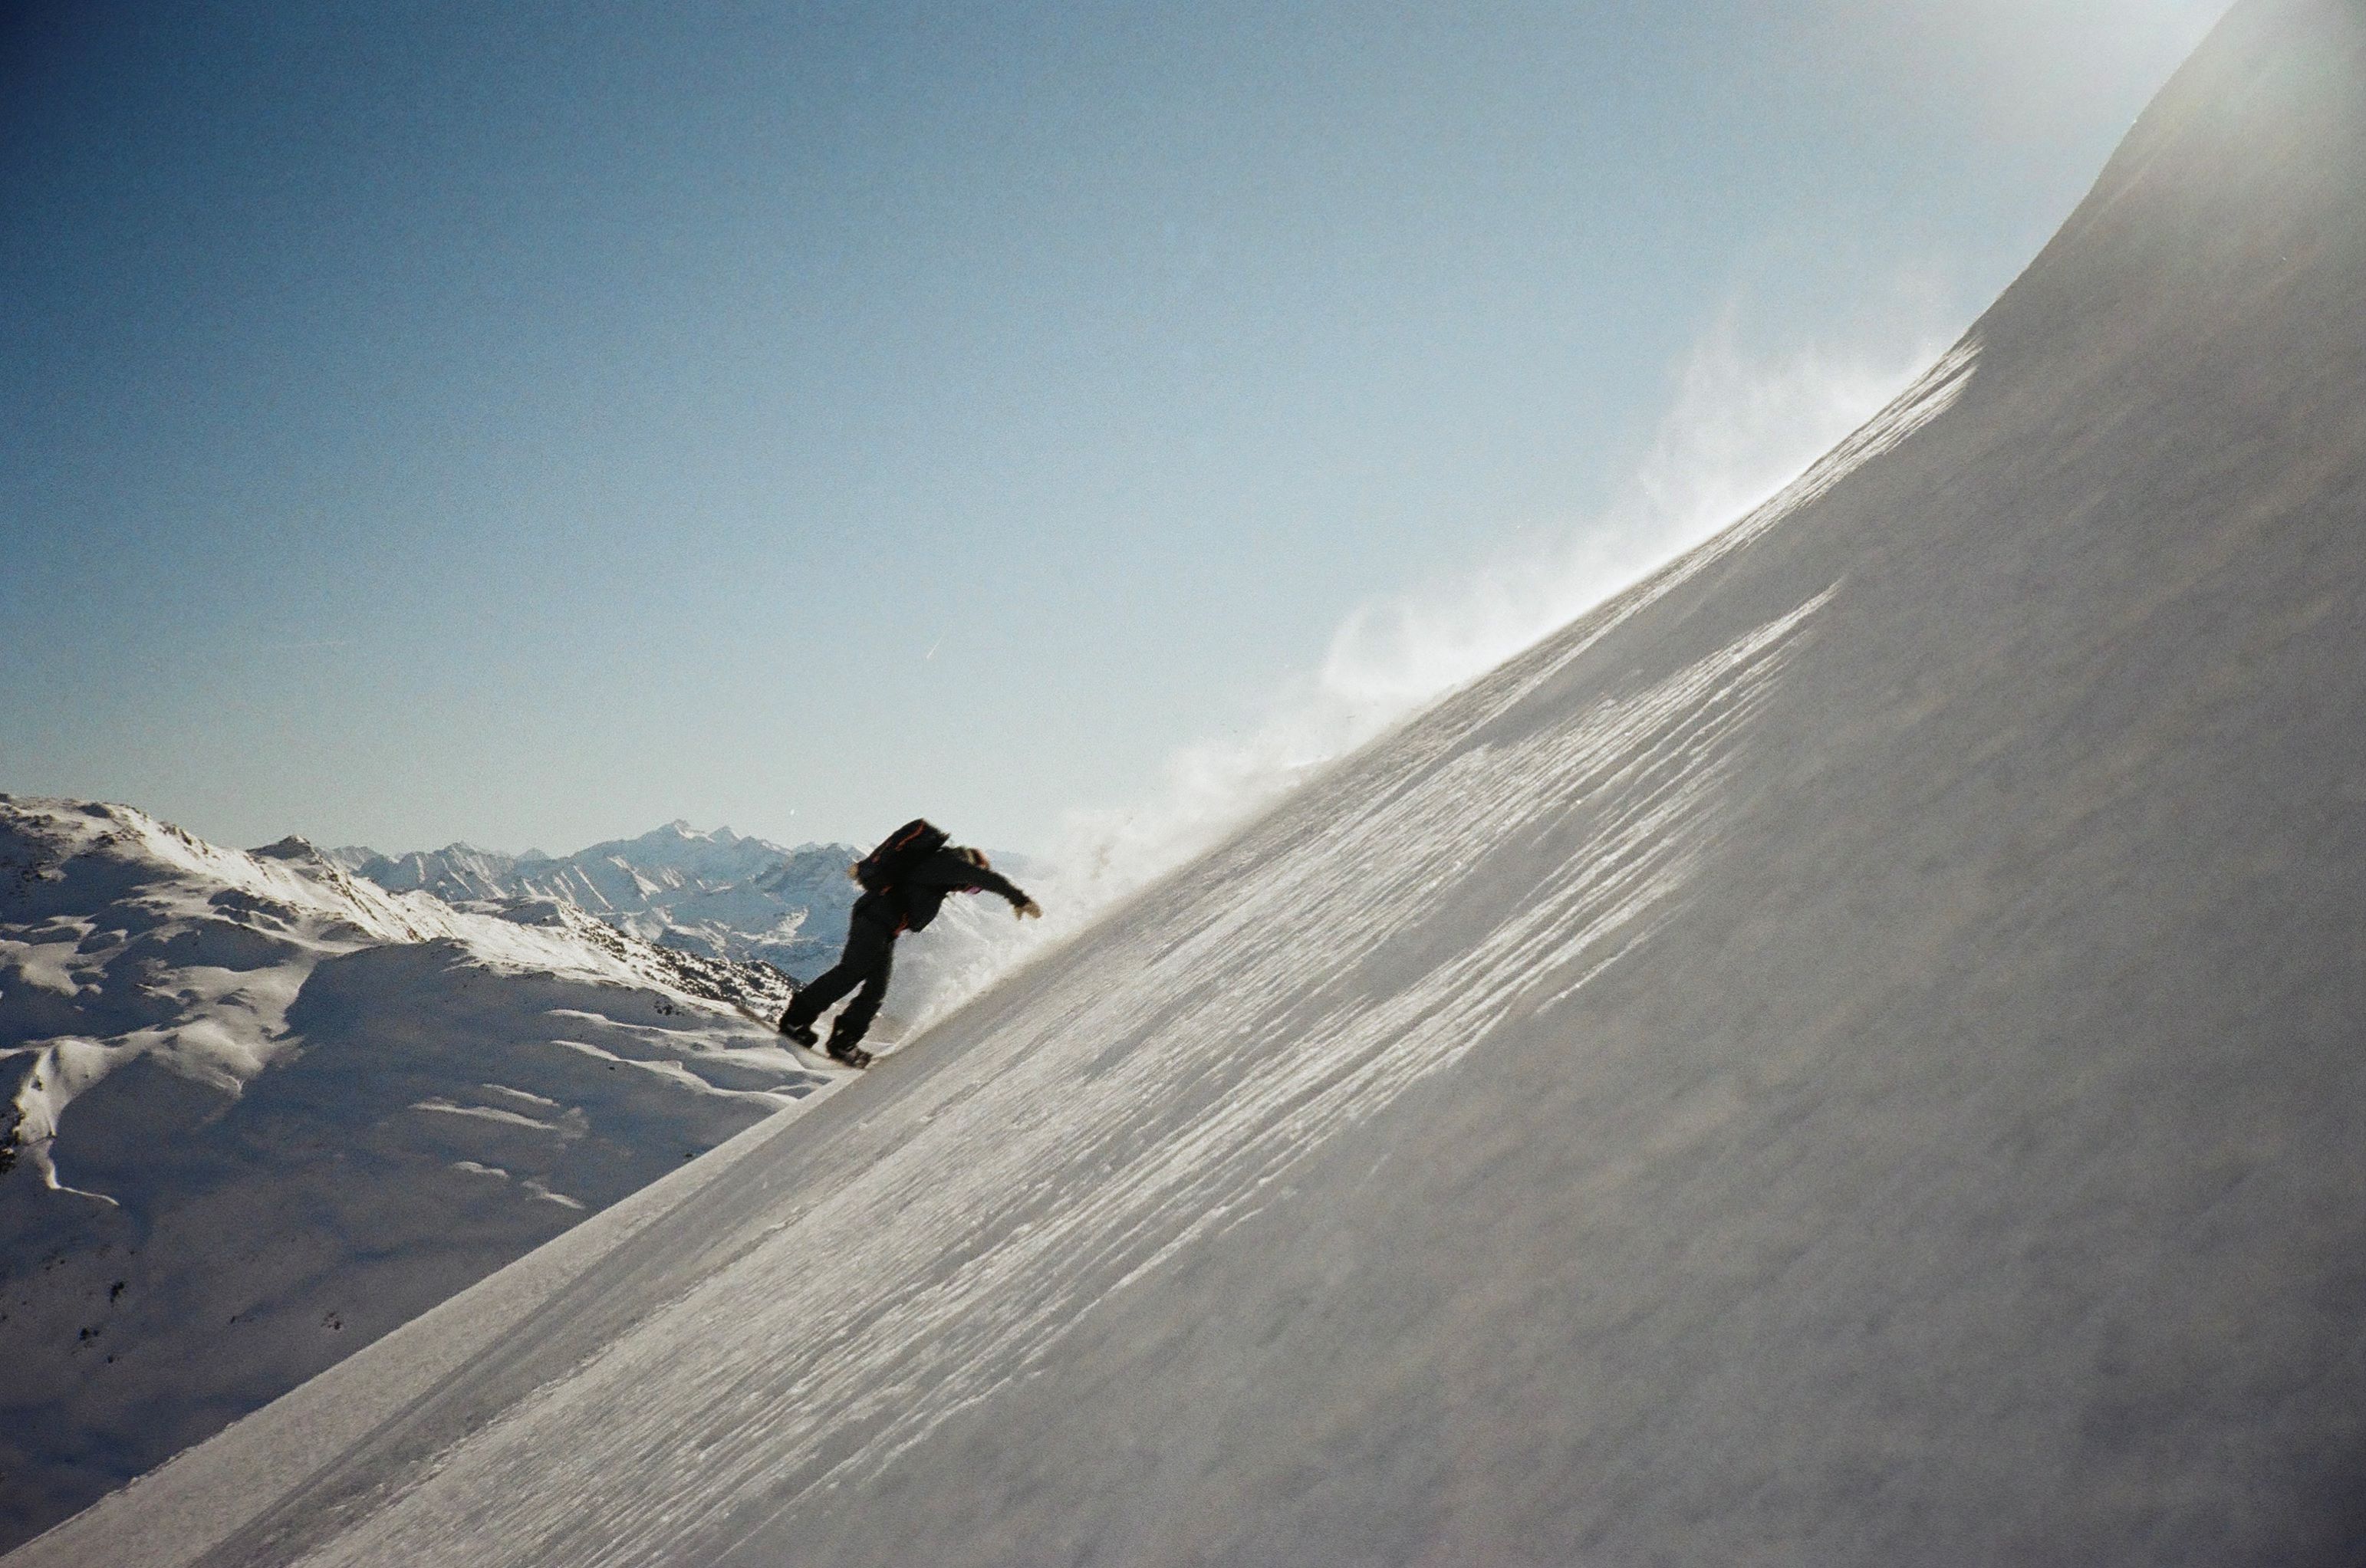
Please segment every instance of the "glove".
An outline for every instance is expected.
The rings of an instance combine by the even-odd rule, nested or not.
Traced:
[[[1021,920],[1030,919],[1041,919],[1042,913],[1041,906],[1031,898],[1013,905],[1014,917]]]
[[[860,864],[852,864],[848,867],[847,874],[850,879],[859,885],[861,880]]]

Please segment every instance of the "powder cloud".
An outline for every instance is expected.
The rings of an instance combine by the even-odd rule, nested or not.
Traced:
[[[1453,578],[1360,604],[1335,630],[1320,666],[1284,683],[1246,734],[1188,744],[1170,756],[1156,791],[1128,808],[1069,812],[1044,858],[1054,869],[1035,890],[1050,914],[1041,924],[1014,929],[1008,919],[962,918],[932,939],[909,969],[907,1006],[921,1019],[943,1012],[1042,947],[1078,929],[1104,908],[1219,841],[1313,773],[1510,657],[1756,508],[1898,394],[1943,353],[1954,334],[1924,330],[1887,349],[1813,347],[1775,356],[1750,353],[1729,314],[1689,353],[1642,459],[1600,512],[1514,531],[1486,556]]]

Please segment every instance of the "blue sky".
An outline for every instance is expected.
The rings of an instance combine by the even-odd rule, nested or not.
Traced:
[[[781,839],[868,838],[920,811],[984,843],[1040,848],[1069,812],[1152,798],[1178,748],[1254,734],[1371,607],[1452,601],[1454,586],[1536,545],[1630,525],[1639,472],[1731,457],[1683,433],[1741,433],[1752,463],[1811,457],[1820,377],[1878,381],[1966,327],[2066,217],[2134,116],[2222,9],[2215,0],[1695,1],[1656,6],[14,6],[0,17],[0,790],[126,800],[217,840],[572,847],[681,817]]]

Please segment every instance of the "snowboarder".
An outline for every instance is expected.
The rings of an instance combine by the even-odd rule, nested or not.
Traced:
[[[890,979],[894,944],[901,932],[927,927],[952,893],[990,891],[1008,899],[1017,919],[1040,918],[1042,910],[1027,893],[992,869],[982,850],[951,845],[944,832],[919,819],[899,830],[848,873],[865,890],[853,907],[840,962],[796,992],[778,1024],[780,1033],[810,1048],[818,1039],[813,1025],[822,1013],[851,990],[857,994],[837,1017],[827,1047],[830,1058],[855,1067],[866,1066],[873,1058],[859,1046],[884,998]]]

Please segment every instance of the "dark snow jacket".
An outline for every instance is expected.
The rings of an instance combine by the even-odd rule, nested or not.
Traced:
[[[905,872],[894,887],[862,900],[880,899],[884,913],[893,913],[905,930],[924,929],[936,916],[946,897],[956,892],[986,891],[1001,895],[1016,908],[1030,902],[1028,894],[992,869],[976,866],[950,847],[941,849]]]

